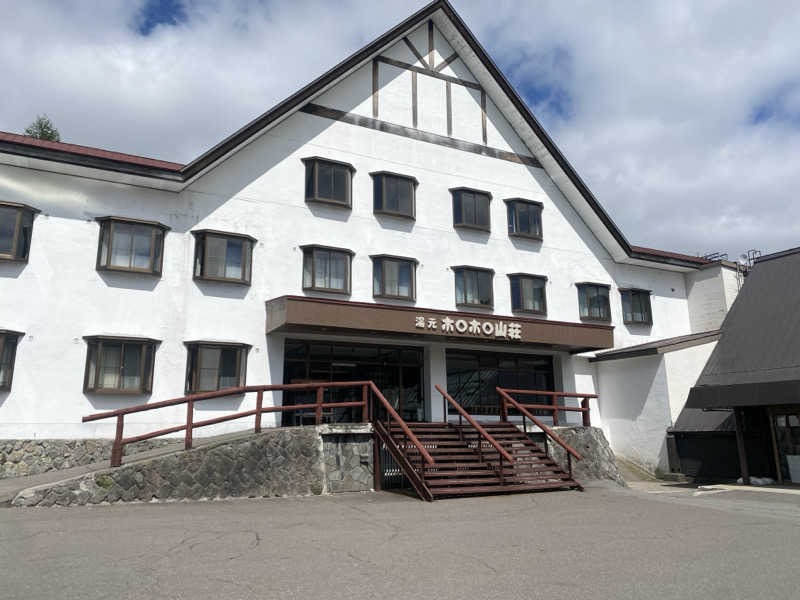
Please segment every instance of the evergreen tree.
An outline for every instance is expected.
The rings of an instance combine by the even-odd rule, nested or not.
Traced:
[[[60,133],[46,114],[37,115],[36,119],[25,129],[25,135],[36,138],[51,141],[60,141]]]

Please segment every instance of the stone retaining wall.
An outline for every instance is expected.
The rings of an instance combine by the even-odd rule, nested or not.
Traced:
[[[600,480],[612,481],[622,486],[627,486],[619,469],[614,455],[601,429],[596,427],[572,426],[558,426],[551,429],[566,443],[583,456],[583,460],[579,461],[573,458],[572,462],[574,479],[580,483],[587,483]],[[564,470],[568,472],[568,463],[565,450],[548,437],[547,441],[549,453]]]
[[[109,460],[113,441],[108,439],[39,439],[37,440],[0,440],[0,479],[32,475]],[[167,439],[151,439],[127,445],[124,449],[124,454],[129,455],[170,444],[179,445],[179,441]]]
[[[331,426],[268,429],[260,434],[246,434],[191,450],[129,463],[115,469],[106,469],[79,477],[22,491],[11,502],[15,506],[79,505],[138,501],[142,502],[217,499],[235,497],[259,497],[313,495],[342,491],[364,491],[372,489],[371,431],[369,427],[336,428]]]

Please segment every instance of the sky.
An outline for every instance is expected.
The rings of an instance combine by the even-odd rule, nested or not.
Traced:
[[[751,248],[769,252],[800,245],[800,203],[795,198],[800,182],[800,4],[794,2],[746,3],[720,0],[653,2],[614,1],[452,0],[455,7],[632,244],[700,255],[725,251],[733,260]],[[0,0],[0,130],[21,133],[39,112],[49,114],[64,141],[179,162],[191,160],[427,3],[423,0],[291,0],[94,0]]]

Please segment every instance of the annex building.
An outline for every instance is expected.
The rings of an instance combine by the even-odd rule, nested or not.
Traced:
[[[666,435],[717,340],[716,333],[738,289],[736,269],[729,263],[631,245],[450,5],[437,0],[186,165],[0,133],[0,439],[114,438],[115,421],[81,422],[87,414],[245,385],[372,380],[403,420],[416,423],[446,420],[438,385],[471,414],[491,423],[502,415],[496,387],[596,395],[589,404],[592,424],[602,428],[615,451],[651,470],[667,469]],[[124,432],[135,435],[183,422],[185,406],[129,414]],[[257,398],[244,394],[196,404],[195,420],[215,418],[224,411],[253,409]],[[264,407],[307,402],[308,391],[265,392]],[[307,417],[297,411],[265,414],[264,425],[301,425]],[[338,403],[359,397],[360,391],[333,390]],[[221,423],[196,435],[236,429],[236,423]],[[565,412],[561,423],[580,423],[581,413]],[[352,418],[345,409],[325,415],[334,421]]]

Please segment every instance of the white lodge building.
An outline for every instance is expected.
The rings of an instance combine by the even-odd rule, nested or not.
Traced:
[[[475,415],[497,415],[496,386],[600,394],[592,406],[592,424],[603,427],[614,449],[650,468],[666,468],[665,431],[679,411],[713,344],[713,335],[691,336],[717,329],[736,291],[735,272],[722,262],[631,246],[447,2],[434,2],[187,165],[0,133],[0,439],[114,437],[114,421],[80,422],[91,413],[237,385],[372,379],[407,420],[442,420],[438,383]],[[185,407],[133,414],[125,421],[128,435],[182,423]],[[200,418],[248,408],[250,396],[198,405]],[[671,369],[660,354],[689,347],[693,355]],[[298,401],[275,392],[266,403]],[[624,350],[595,361],[595,352]]]

